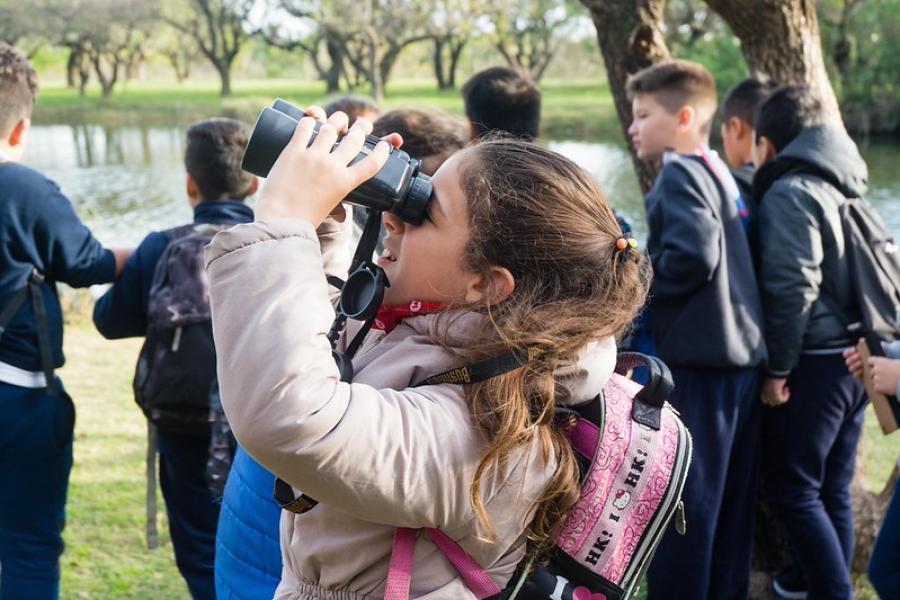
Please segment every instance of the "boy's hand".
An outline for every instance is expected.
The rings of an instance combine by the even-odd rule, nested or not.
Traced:
[[[897,390],[898,379],[900,381],[900,360],[881,357],[870,357],[868,363],[873,384],[877,391],[887,395],[894,395]]]
[[[785,404],[790,399],[790,392],[787,383],[787,378],[779,378],[767,377],[763,380],[761,392],[761,399],[764,405],[775,407]]]
[[[385,163],[389,154],[389,142],[380,142],[368,156],[352,165],[347,166],[363,148],[365,137],[372,129],[372,123],[365,119],[359,119],[348,130],[348,116],[342,112],[335,112],[326,121],[324,111],[319,107],[309,107],[307,116],[300,120],[290,142],[273,165],[255,211],[258,220],[288,218],[306,220],[317,228],[331,212],[336,210],[343,198],[359,185],[374,176]],[[323,123],[313,143],[309,144],[317,119]],[[337,148],[331,151],[340,134],[347,132]]]
[[[843,356],[845,360],[845,363],[848,369],[853,376],[858,379],[863,379],[864,367],[862,360],[856,347],[848,347],[843,352]],[[860,340],[861,343],[864,340]]]

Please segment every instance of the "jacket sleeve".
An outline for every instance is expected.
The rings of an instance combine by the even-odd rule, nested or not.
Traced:
[[[167,245],[165,235],[155,231],[146,237],[131,256],[121,274],[112,287],[96,302],[93,312],[93,320],[96,328],[106,339],[116,339],[146,335],[147,327],[147,316],[149,293],[156,265]]]
[[[399,526],[446,526],[468,517],[468,488],[464,477],[446,477],[459,464],[477,464],[478,446],[469,434],[471,427],[456,427],[453,423],[469,423],[463,402],[436,402],[418,389],[394,390],[341,382],[326,335],[334,318],[317,238],[308,222],[278,220],[239,226],[218,234],[206,251],[221,400],[238,442],[260,463],[294,487],[357,518]]]
[[[760,282],[766,325],[766,339],[769,357],[768,370],[771,376],[785,377],[796,367],[802,349],[803,339],[813,304],[819,295],[822,273],[823,249],[819,223],[803,190],[786,180],[774,184],[763,198],[759,212],[760,258]]]
[[[651,256],[654,272],[651,295],[661,298],[670,298],[688,294],[710,281],[721,259],[721,246],[722,224],[697,182],[681,164],[668,163],[661,174],[662,179],[658,197],[653,209],[652,225],[659,237],[657,247]]]
[[[103,247],[78,217],[70,201],[61,193],[56,185],[48,180],[44,183],[49,187],[43,195],[41,208],[34,226],[35,236],[39,249],[43,253],[47,273],[52,279],[66,283],[74,287],[85,287],[95,284],[112,282],[115,276],[115,260],[111,251]]]

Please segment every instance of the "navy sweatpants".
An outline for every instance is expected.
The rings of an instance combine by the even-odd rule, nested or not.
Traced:
[[[49,396],[44,389],[29,389],[0,382],[0,600],[37,600],[54,599],[59,596],[59,557],[63,550],[62,532],[65,521],[65,506],[69,476],[72,465],[72,445],[75,416],[74,406],[59,382],[60,395]]]
[[[862,383],[851,376],[840,354],[803,355],[789,379],[790,400],[780,407],[764,409],[762,467],[764,490],[773,512],[784,524],[794,555],[804,573],[809,588],[809,600],[837,599],[847,600],[853,597],[850,569],[854,544],[853,516],[849,488],[854,473],[856,454],[867,400]]]
[[[195,436],[179,434],[158,430],[159,469],[160,485],[166,505],[172,542],[177,566],[195,600],[215,600],[214,566],[215,562],[215,541],[220,505],[207,486],[205,476],[210,440],[209,436]]]
[[[687,528],[684,537],[669,526],[648,571],[649,600],[714,600],[745,599],[748,593],[750,560],[757,481],[759,421],[759,371],[755,369],[690,369],[672,368],[675,388],[670,401],[679,412],[693,439],[693,457],[683,493]]]

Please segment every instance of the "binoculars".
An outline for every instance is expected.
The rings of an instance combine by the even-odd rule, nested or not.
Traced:
[[[410,157],[407,153],[392,147],[387,162],[374,176],[356,188],[344,199],[348,202],[375,210],[392,212],[405,221],[414,224],[419,224],[423,219],[432,190],[431,178],[420,172],[420,161]],[[242,159],[242,169],[261,177],[266,177],[277,159],[289,142],[300,119],[306,115],[303,109],[278,98],[271,107],[263,108],[253,129]],[[373,150],[380,139],[368,134],[362,150],[350,164],[360,161]],[[320,130],[321,123],[316,122],[310,145]]]

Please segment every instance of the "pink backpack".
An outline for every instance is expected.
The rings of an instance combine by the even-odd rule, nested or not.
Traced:
[[[660,360],[635,353],[619,353],[615,372],[598,397],[573,411],[577,423],[570,433],[571,444],[582,463],[582,495],[568,516],[548,564],[525,564],[503,590],[455,542],[438,530],[426,529],[428,536],[446,556],[476,598],[499,600],[626,600],[634,594],[672,517],[678,513],[676,528],[683,534],[685,525],[681,495],[691,459],[692,438],[667,400],[674,386],[668,369]],[[396,529],[384,600],[408,600],[413,554],[418,531],[401,527]],[[647,371],[643,386],[625,376],[639,369]]]

